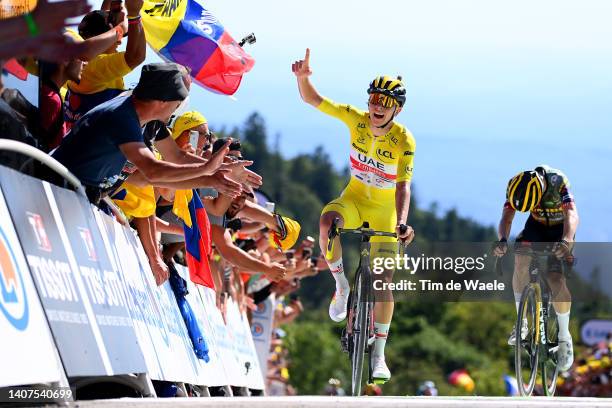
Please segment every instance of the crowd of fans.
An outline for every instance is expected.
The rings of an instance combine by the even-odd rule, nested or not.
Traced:
[[[293,321],[304,309],[294,294],[303,278],[314,275],[327,266],[324,260],[313,256],[314,239],[309,237],[297,244],[300,232],[299,223],[274,211],[272,203],[259,202],[257,190],[265,181],[247,167],[253,163],[243,157],[240,141],[214,136],[202,111],[206,107],[185,107],[192,84],[189,69],[173,63],[155,63],[142,66],[139,80],[134,89],[125,89],[124,77],[143,63],[146,55],[145,35],[141,22],[142,0],[104,1],[100,10],[91,11],[85,0],[63,0],[52,3],[39,0],[34,11],[0,20],[0,65],[10,61],[40,79],[38,106],[30,102],[17,90],[4,88],[0,80],[0,132],[3,137],[28,143],[51,155],[79,179],[92,203],[119,221],[128,222],[137,232],[146,254],[156,283],[160,285],[169,279],[177,298],[182,289],[174,263],[188,264],[193,282],[206,284],[206,279],[189,264],[190,245],[195,245],[188,233],[198,226],[197,248],[199,268],[210,272],[217,297],[217,305],[225,319],[228,299],[233,299],[242,311],[252,310],[274,293],[276,299],[275,326],[267,373],[268,386],[278,394],[294,393],[288,382],[288,358],[279,326]],[[14,154],[1,153],[2,164],[30,172],[34,176],[62,185],[66,183],[51,171]],[[67,20],[82,15],[77,31],[67,28]],[[205,210],[204,221],[197,213],[198,201]],[[117,51],[124,40],[126,51]]]

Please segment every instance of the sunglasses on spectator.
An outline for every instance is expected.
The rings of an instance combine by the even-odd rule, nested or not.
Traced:
[[[205,137],[206,145],[207,146],[211,144],[212,144],[212,140],[215,136],[215,135],[211,130],[207,130],[209,131],[203,135]]]
[[[389,108],[394,106],[397,105],[397,101],[393,98],[389,96],[383,94],[377,93],[372,93],[369,98],[368,103],[372,105],[379,106],[386,108]]]

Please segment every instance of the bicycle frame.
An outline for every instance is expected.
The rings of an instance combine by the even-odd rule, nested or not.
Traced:
[[[328,238],[327,258],[330,259],[333,252],[333,241],[342,234],[352,233],[361,235],[360,254],[360,261],[356,272],[347,315],[347,325],[341,340],[342,345],[349,352],[352,366],[352,396],[359,396],[361,392],[363,365],[365,353],[372,355],[369,340],[374,331],[374,297],[372,287],[372,275],[370,264],[371,243],[369,239],[373,236],[385,236],[396,237],[395,233],[376,231],[369,228],[369,223],[365,221],[360,229],[341,229],[337,228],[338,219],[334,219],[330,228]],[[368,362],[369,382],[372,382],[372,372],[371,361]]]
[[[530,250],[518,252],[531,257],[529,265],[529,283],[525,286],[521,299],[521,311],[517,317],[515,328],[516,337],[515,356],[515,369],[517,373],[517,379],[521,380],[522,360],[521,350],[526,351],[531,360],[531,370],[527,390],[522,385],[518,388],[523,396],[531,395],[537,374],[537,365],[541,366],[542,383],[545,395],[554,395],[556,378],[558,374],[554,353],[558,344],[551,341],[548,324],[549,320],[549,309],[553,302],[551,289],[545,277],[543,277],[540,259],[547,258],[547,272],[550,272],[550,260],[554,255],[548,250]],[[523,340],[521,335],[524,315],[527,309],[528,293],[532,293],[534,304],[537,321],[533,321],[534,329],[533,343],[530,347],[528,342]],[[564,261],[560,261],[560,273],[565,274],[566,265]],[[548,371],[547,366],[551,362],[556,365],[552,371]],[[547,379],[550,374],[551,386],[547,385]]]

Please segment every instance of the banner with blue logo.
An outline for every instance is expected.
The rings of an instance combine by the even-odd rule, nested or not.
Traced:
[[[85,290],[69,260],[57,225],[41,181],[3,167],[0,172],[0,182],[14,224],[49,324],[58,348],[66,373],[70,377],[108,375],[113,371],[107,356],[102,356],[103,341],[99,331],[95,332],[91,324],[95,317],[91,309],[88,310],[84,301]]]
[[[23,384],[53,382],[59,381],[62,369],[58,360],[54,357],[57,353],[23,253],[8,210],[2,190],[0,188],[0,333],[2,333],[2,347],[0,347],[0,360],[3,366],[11,369],[0,369],[0,387]]]
[[[52,208],[56,206],[59,214],[70,214],[70,217],[56,217],[57,226],[66,234],[65,250],[73,257],[77,267],[77,274],[82,282],[95,319],[93,323],[98,326],[114,375],[146,372],[144,357],[138,343],[131,316],[128,310],[128,299],[127,290],[119,270],[113,268],[103,244],[101,234],[94,218],[92,207],[85,197],[78,196],[71,191],[47,184],[48,198]]]
[[[215,304],[215,291],[194,284],[188,279],[188,299],[200,328],[210,347],[209,363],[197,358],[174,292],[168,282],[157,287],[141,244],[134,231],[119,224],[72,191],[63,189],[0,166],[0,330],[3,346],[0,352],[0,387],[10,385],[57,382],[66,377],[92,377],[145,372],[151,379],[211,386],[227,385],[263,389],[263,377],[256,359],[246,317],[230,299],[225,319]],[[178,266],[179,274],[189,276],[184,267]]]

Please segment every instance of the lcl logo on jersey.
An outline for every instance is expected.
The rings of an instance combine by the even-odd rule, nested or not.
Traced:
[[[79,228],[79,233],[85,245],[87,251],[88,259],[92,261],[97,261],[97,256],[93,242],[92,236],[90,230],[86,228]]]
[[[34,232],[37,242],[38,247],[42,250],[48,252],[52,252],[52,248],[48,236],[44,227],[43,221],[42,217],[38,214],[27,212],[28,220]]]
[[[23,331],[27,328],[29,319],[29,312],[25,288],[20,271],[19,271],[15,256],[8,244],[4,231],[0,228],[0,311],[13,327],[18,330]]]
[[[385,159],[391,160],[395,160],[397,158],[393,156],[392,152],[385,150],[381,149],[377,149],[377,155],[379,159],[385,161]]]

